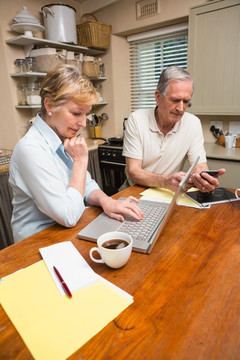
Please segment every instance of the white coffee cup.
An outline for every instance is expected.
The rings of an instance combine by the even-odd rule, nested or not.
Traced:
[[[235,191],[235,195],[239,200],[240,198],[240,188],[237,188]],[[238,193],[239,193],[239,194],[238,195]]]
[[[225,147],[227,148],[231,148],[233,147],[234,139],[235,139],[234,135],[225,135]]]
[[[109,232],[102,235],[98,238],[97,243],[98,247],[94,247],[90,250],[89,254],[92,261],[99,263],[104,263],[110,267],[115,269],[124,266],[127,262],[131,254],[132,250],[133,240],[131,236],[125,233],[121,232]],[[117,248],[111,248],[103,247],[104,244],[108,243],[109,246],[114,246],[113,241],[111,244],[111,240],[120,240],[118,243]],[[101,259],[97,259],[92,255],[95,251],[99,253]],[[125,246],[124,242],[127,243]]]

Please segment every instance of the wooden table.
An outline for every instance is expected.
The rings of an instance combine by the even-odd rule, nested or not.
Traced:
[[[89,251],[93,244],[76,238],[77,233],[93,219],[102,210],[92,207],[87,209],[75,228],[66,229],[57,224],[10,247],[0,251],[0,278],[40,260],[39,248],[63,241],[72,241],[94,271],[134,296],[134,302],[113,321],[75,353],[69,359],[135,359],[185,359],[189,360],[204,359],[240,359],[240,209],[238,204],[224,203],[202,210],[178,206],[173,215],[171,221],[165,229],[150,255],[133,253],[128,263],[121,269],[113,270],[102,264],[93,263],[89,257]],[[0,306],[0,359],[32,359],[31,355],[2,308]],[[138,195],[143,188],[135,186],[114,196]]]

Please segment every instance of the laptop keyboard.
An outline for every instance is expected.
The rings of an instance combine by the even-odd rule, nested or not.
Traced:
[[[167,210],[166,204],[164,207],[161,203],[146,200],[142,200],[138,205],[145,215],[141,221],[136,220],[129,216],[124,216],[125,220],[118,228],[117,231],[124,232],[132,236],[133,240],[143,241],[148,243],[151,239],[152,236],[160,224]]]

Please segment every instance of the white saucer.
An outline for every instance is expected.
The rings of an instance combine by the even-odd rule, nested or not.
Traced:
[[[33,37],[33,33],[34,33],[46,30],[45,29],[44,26],[43,26],[39,24],[21,23],[16,23],[18,24],[12,24],[11,27],[12,30],[17,32],[20,33],[24,34],[24,35],[29,37]]]

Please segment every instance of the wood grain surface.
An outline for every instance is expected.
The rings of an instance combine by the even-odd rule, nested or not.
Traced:
[[[210,209],[199,210],[178,205],[170,222],[165,229],[150,255],[133,252],[127,264],[121,269],[113,270],[102,264],[93,263],[89,256],[89,250],[95,244],[77,239],[77,233],[101,212],[99,208],[91,207],[86,210],[76,227],[68,230],[59,225],[53,226],[20,242],[0,251],[0,278],[41,260],[39,248],[64,241],[71,241],[76,247],[94,271],[134,296],[134,302],[113,321],[70,357],[70,359],[117,359],[185,359],[189,360],[204,359],[234,360],[240,358],[240,210],[238,203],[226,203],[217,205],[212,205]],[[31,355],[1,306],[0,307],[0,359],[32,359]],[[138,197],[143,188],[137,185],[113,196],[115,197],[133,195]]]

